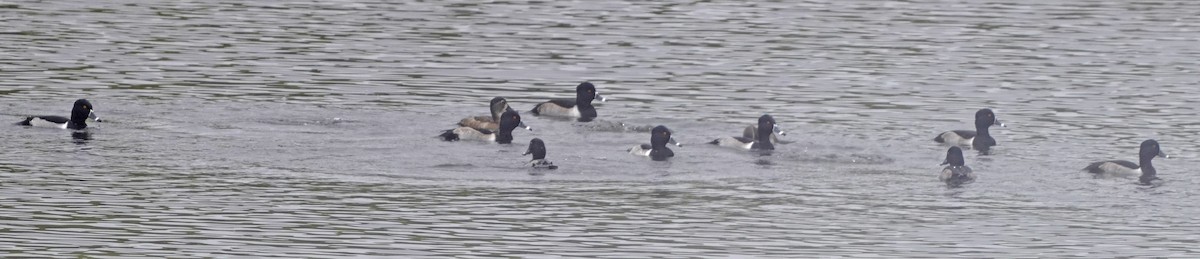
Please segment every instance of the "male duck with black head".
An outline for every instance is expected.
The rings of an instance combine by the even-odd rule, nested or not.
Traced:
[[[469,140],[474,140],[494,142],[502,144],[510,144],[513,140],[512,132],[521,124],[521,119],[518,113],[512,110],[504,112],[501,116],[498,131],[484,130],[476,129],[468,127],[461,127],[444,131],[439,137],[446,141]]]
[[[1157,185],[1161,184],[1161,179],[1157,177],[1157,172],[1152,163],[1153,158],[1158,157],[1169,158],[1169,156],[1162,151],[1159,144],[1156,140],[1150,139],[1142,142],[1139,149],[1139,163],[1123,160],[1112,160],[1095,162],[1082,169],[1098,177],[1131,177],[1139,174],[1139,183],[1145,185]]]
[[[66,129],[81,130],[87,128],[87,119],[91,119],[97,122],[102,122],[94,112],[94,107],[87,99],[79,99],[74,102],[70,118],[59,116],[29,116],[24,120],[17,123],[19,125],[37,127],[44,127]]]
[[[655,161],[664,161],[674,156],[673,151],[666,146],[669,144],[673,144],[680,147],[682,146],[672,136],[672,132],[665,126],[659,125],[651,130],[651,144],[642,144],[629,149],[629,153],[638,156],[646,156]]]
[[[545,159],[547,151],[543,140],[534,137],[530,142],[529,146],[523,155],[533,155],[532,160],[526,163],[526,165],[534,169],[546,169],[551,170],[559,168],[551,162]]]
[[[708,143],[723,147],[727,147],[745,150],[774,150],[774,145],[772,141],[771,136],[777,132],[774,130],[778,128],[776,121],[769,115],[763,115],[758,119],[757,130],[755,135],[756,139],[733,136],[719,138]]]
[[[977,150],[982,154],[989,154],[991,146],[996,146],[997,142],[990,134],[989,127],[995,125],[1003,127],[1005,126],[990,109],[979,109],[975,115],[975,124],[976,130],[956,130],[943,132],[933,139],[935,142],[948,144],[956,146],[969,146]]]
[[[944,162],[941,165],[947,165],[941,172],[938,179],[943,182],[949,187],[956,188],[975,181],[976,177],[971,168],[965,165],[965,160],[961,148],[953,146],[948,149]]]
[[[571,118],[576,118],[580,121],[586,122],[592,120],[598,116],[595,108],[592,104],[593,100],[598,99],[603,103],[606,99],[598,94],[595,86],[589,82],[583,82],[576,87],[576,98],[572,99],[553,99],[536,105],[531,111],[534,115],[545,116]]]

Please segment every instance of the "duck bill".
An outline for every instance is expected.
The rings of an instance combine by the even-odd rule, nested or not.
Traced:
[[[777,123],[776,125],[773,126],[773,130],[775,134],[782,136],[786,134],[780,127]]]
[[[597,99],[601,101],[602,102],[606,102],[607,99],[606,98],[602,96],[597,93],[595,96],[595,99]]]
[[[97,122],[101,122],[101,120],[96,114],[94,111],[90,111],[88,117],[90,119]]]
[[[939,165],[946,165],[950,163],[948,159],[946,160],[945,160]]]
[[[994,121],[994,125],[996,125],[1001,127],[1005,127],[1007,126],[1000,121],[1001,120],[995,119]]]
[[[525,124],[524,122],[519,122],[518,127],[526,129],[530,131],[533,131],[533,129]]]
[[[1165,153],[1160,151],[1157,156],[1159,157],[1166,158],[1170,158],[1170,156],[1166,154]]]
[[[682,144],[678,142],[672,137],[671,139],[670,137],[668,144],[672,144],[678,146],[678,147],[682,147]]]

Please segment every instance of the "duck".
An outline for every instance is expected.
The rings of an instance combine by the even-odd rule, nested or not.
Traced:
[[[949,187],[958,187],[975,181],[976,177],[971,168],[965,165],[962,149],[957,146],[951,146],[947,151],[946,157],[941,165],[948,165],[942,169],[939,180],[943,182]]]
[[[531,111],[534,115],[543,116],[573,118],[577,118],[581,121],[590,121],[598,116],[594,106],[592,105],[592,101],[598,99],[602,102],[607,100],[598,93],[595,86],[589,82],[583,82],[576,87],[576,98],[572,99],[552,99],[548,101],[537,104]]]
[[[757,135],[758,127],[755,125],[750,125],[744,128],[742,137],[748,139],[757,139]],[[770,135],[770,142],[773,144],[780,144],[778,137],[786,135],[786,134],[777,124],[772,135]]]
[[[546,153],[546,149],[543,140],[537,138],[533,138],[530,142],[529,146],[527,150],[523,155],[528,155],[532,154],[532,160],[525,164],[535,169],[547,169],[551,170],[559,168],[551,162],[545,159]]]
[[[628,150],[628,153],[639,156],[646,156],[655,161],[664,161],[671,157],[675,157],[673,151],[667,147],[667,144],[672,144],[682,148],[682,144],[678,143],[672,136],[672,133],[666,126],[661,125],[654,127],[651,131],[651,144],[643,144],[635,146]]]
[[[1127,160],[1111,160],[1094,162],[1082,169],[1098,177],[1106,177],[1110,176],[1123,177],[1131,177],[1135,175],[1139,175],[1139,183],[1147,185],[1152,185],[1157,183],[1162,180],[1157,177],[1157,172],[1152,163],[1152,159],[1156,157],[1169,158],[1169,155],[1162,152],[1159,143],[1153,139],[1149,139],[1142,142],[1139,149],[1139,163],[1135,163]]]
[[[990,134],[988,130],[990,126],[997,125],[1001,127],[1005,127],[991,109],[984,108],[977,111],[975,115],[975,122],[976,130],[954,130],[941,133],[933,139],[935,142],[948,144],[958,146],[969,146],[977,150],[986,151],[991,147],[997,145],[996,141]]]
[[[481,130],[468,127],[460,127],[445,131],[438,136],[445,141],[474,140],[494,142],[501,144],[510,144],[513,140],[512,131],[516,129],[521,123],[520,115],[515,111],[512,110],[504,112],[501,116],[498,131],[485,130]]]
[[[708,143],[723,147],[727,147],[745,150],[774,150],[774,145],[770,138],[776,131],[777,124],[771,115],[763,115],[759,117],[755,135],[756,138],[739,137],[733,136],[719,138]]]
[[[64,129],[81,130],[87,128],[87,119],[91,119],[96,122],[102,122],[94,111],[94,107],[87,99],[79,99],[74,102],[70,118],[59,116],[28,116],[23,121],[16,123],[19,125],[35,127],[43,127]]]
[[[459,121],[458,125],[464,127],[469,127],[478,130],[484,130],[497,131],[499,128],[499,118],[503,112],[513,110],[504,97],[496,97],[490,100],[490,108],[491,116],[475,116],[464,118]],[[533,129],[522,122],[518,127],[532,131]]]

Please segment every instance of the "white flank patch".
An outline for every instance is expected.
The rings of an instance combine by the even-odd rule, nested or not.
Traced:
[[[474,140],[491,141],[495,141],[496,134],[484,134],[477,130],[467,127],[460,127],[453,130],[454,133],[458,135],[460,140]]]
[[[57,128],[62,129],[66,129],[67,127],[67,123],[64,123],[60,124],[52,122],[36,117],[30,121],[31,126],[36,127]]]
[[[718,140],[718,146],[736,148],[741,149],[748,150],[752,149],[753,141],[748,143],[744,142],[732,137],[724,137],[719,139]]]
[[[646,149],[642,149],[641,145],[637,145],[630,149],[630,154],[641,156],[649,156],[651,150]]]
[[[1110,177],[1114,177],[1129,178],[1139,176],[1143,173],[1140,167],[1135,169],[1126,167],[1121,165],[1117,163],[1109,162],[1105,162],[1099,167],[1103,175]]]
[[[569,115],[573,117],[582,117],[581,113],[579,110],[578,106],[576,106],[569,110]]]

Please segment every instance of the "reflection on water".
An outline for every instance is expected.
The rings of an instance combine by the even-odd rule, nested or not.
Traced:
[[[59,112],[61,103],[84,97],[104,107],[107,120],[84,132],[2,126],[0,164],[0,251],[13,256],[86,257],[264,257],[429,256],[433,255],[609,257],[808,256],[947,257],[1187,257],[1196,253],[1194,188],[1200,179],[1185,169],[1196,167],[1195,94],[1200,3],[1189,1],[1107,2],[943,2],[939,1],[681,2],[270,2],[258,3],[121,1],[74,3],[19,1],[0,5],[6,24],[0,46],[0,118]],[[462,117],[484,111],[490,98],[503,95],[521,113],[545,99],[566,96],[581,81],[592,81],[612,100],[595,104],[601,116],[590,123],[523,115],[537,131],[514,132],[516,144],[541,137],[559,170],[530,175],[521,145],[437,141],[434,136]],[[1009,126],[992,130],[999,143],[987,157],[968,153],[967,162],[981,177],[965,188],[947,189],[936,178],[945,148],[929,141],[932,134],[969,125],[978,108],[994,108]],[[1079,170],[1093,160],[1136,158],[1139,141],[1155,137],[1179,159],[1155,161],[1165,185],[1144,187],[1123,179],[1093,179]],[[775,151],[763,154],[699,145],[718,136],[735,135],[764,113],[790,127]],[[669,162],[657,162],[624,153],[655,125],[667,125],[684,145]]]
[[[79,131],[73,131],[70,136],[74,139],[76,144],[86,144],[87,140],[91,140],[91,133],[86,131],[81,130]]]

